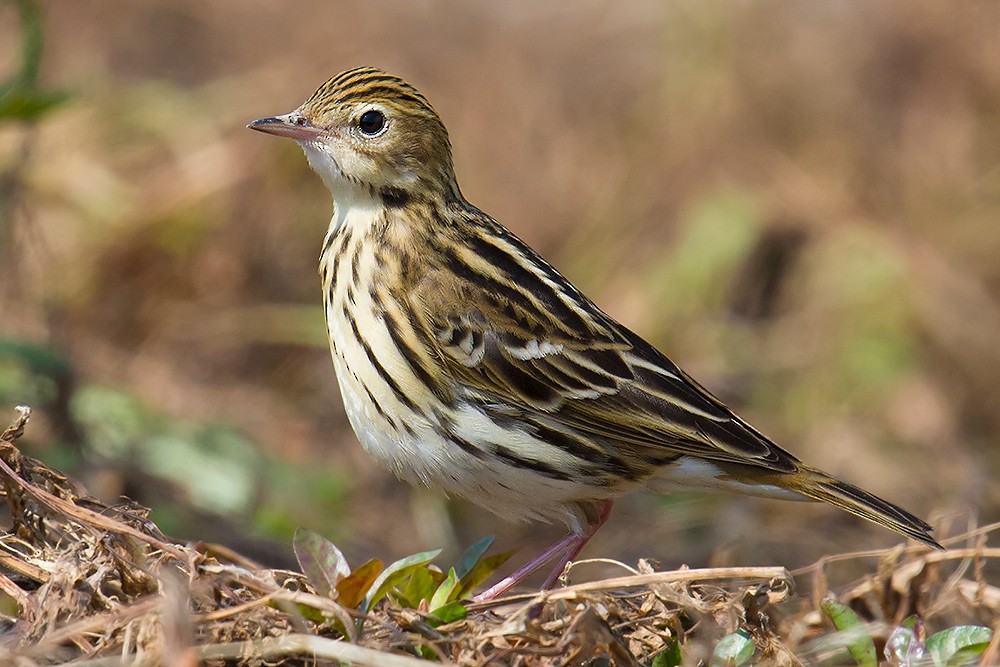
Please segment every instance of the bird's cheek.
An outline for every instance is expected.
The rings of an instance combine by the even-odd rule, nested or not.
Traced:
[[[353,151],[344,151],[336,157],[344,173],[354,180],[365,182],[371,182],[378,177],[378,170],[373,160],[366,155]]]

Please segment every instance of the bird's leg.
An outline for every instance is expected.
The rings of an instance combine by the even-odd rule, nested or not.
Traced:
[[[545,550],[538,556],[493,586],[474,598],[475,602],[483,602],[499,597],[532,573],[539,569],[554,558],[559,557],[555,566],[543,585],[542,590],[551,588],[562,574],[567,564],[578,555],[588,541],[607,520],[610,514],[612,506],[612,500],[603,500],[596,503],[596,514],[582,533],[570,532]]]
[[[574,539],[568,546],[563,556],[557,563],[543,584],[542,591],[551,588],[563,573],[567,564],[572,560],[576,558],[588,541],[609,518],[612,506],[612,500],[603,500],[596,504],[596,515],[587,527],[586,532],[576,535],[570,534]]]

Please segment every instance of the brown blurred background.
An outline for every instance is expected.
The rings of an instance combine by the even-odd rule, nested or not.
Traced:
[[[80,0],[42,3],[40,25],[46,38],[38,85],[68,97],[32,122],[0,118],[0,406],[34,405],[30,453],[70,470],[103,497],[129,495],[154,508],[153,519],[174,536],[225,542],[271,563],[288,563],[291,530],[302,524],[333,538],[353,564],[444,545],[450,552],[495,532],[503,549],[525,544],[517,563],[562,528],[505,525],[467,505],[403,487],[364,456],[344,417],[324,336],[316,262],[332,204],[296,146],[244,130],[249,119],[290,111],[328,76],[367,63],[401,74],[428,95],[450,130],[465,195],[546,255],[605,309],[655,344],[777,441],[804,459],[930,517],[946,535],[1000,517],[1000,93],[1000,5],[994,2],[631,2],[324,2]],[[623,500],[584,556],[654,557],[667,566],[715,563],[804,565],[825,554],[893,544],[896,536],[827,507],[737,498],[639,495]],[[0,3],[0,77],[17,72],[22,31],[14,2]]]

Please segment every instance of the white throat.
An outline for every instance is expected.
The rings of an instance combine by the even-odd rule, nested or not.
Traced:
[[[345,225],[356,223],[366,225],[380,212],[382,205],[368,189],[348,180],[337,162],[323,146],[311,141],[309,142],[299,142],[311,167],[321,178],[333,196],[334,204],[334,212],[330,226],[330,233],[335,232]]]

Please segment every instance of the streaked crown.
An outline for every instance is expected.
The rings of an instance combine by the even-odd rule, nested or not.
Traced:
[[[327,81],[295,112],[309,125],[321,131],[310,146],[301,141],[308,155],[311,148],[326,152],[344,180],[379,193],[387,188],[400,190],[411,196],[436,194],[460,196],[455,181],[450,144],[446,128],[426,98],[412,86],[400,78],[372,67],[361,67],[343,72]],[[331,166],[310,156],[310,163],[327,179],[322,170]]]

